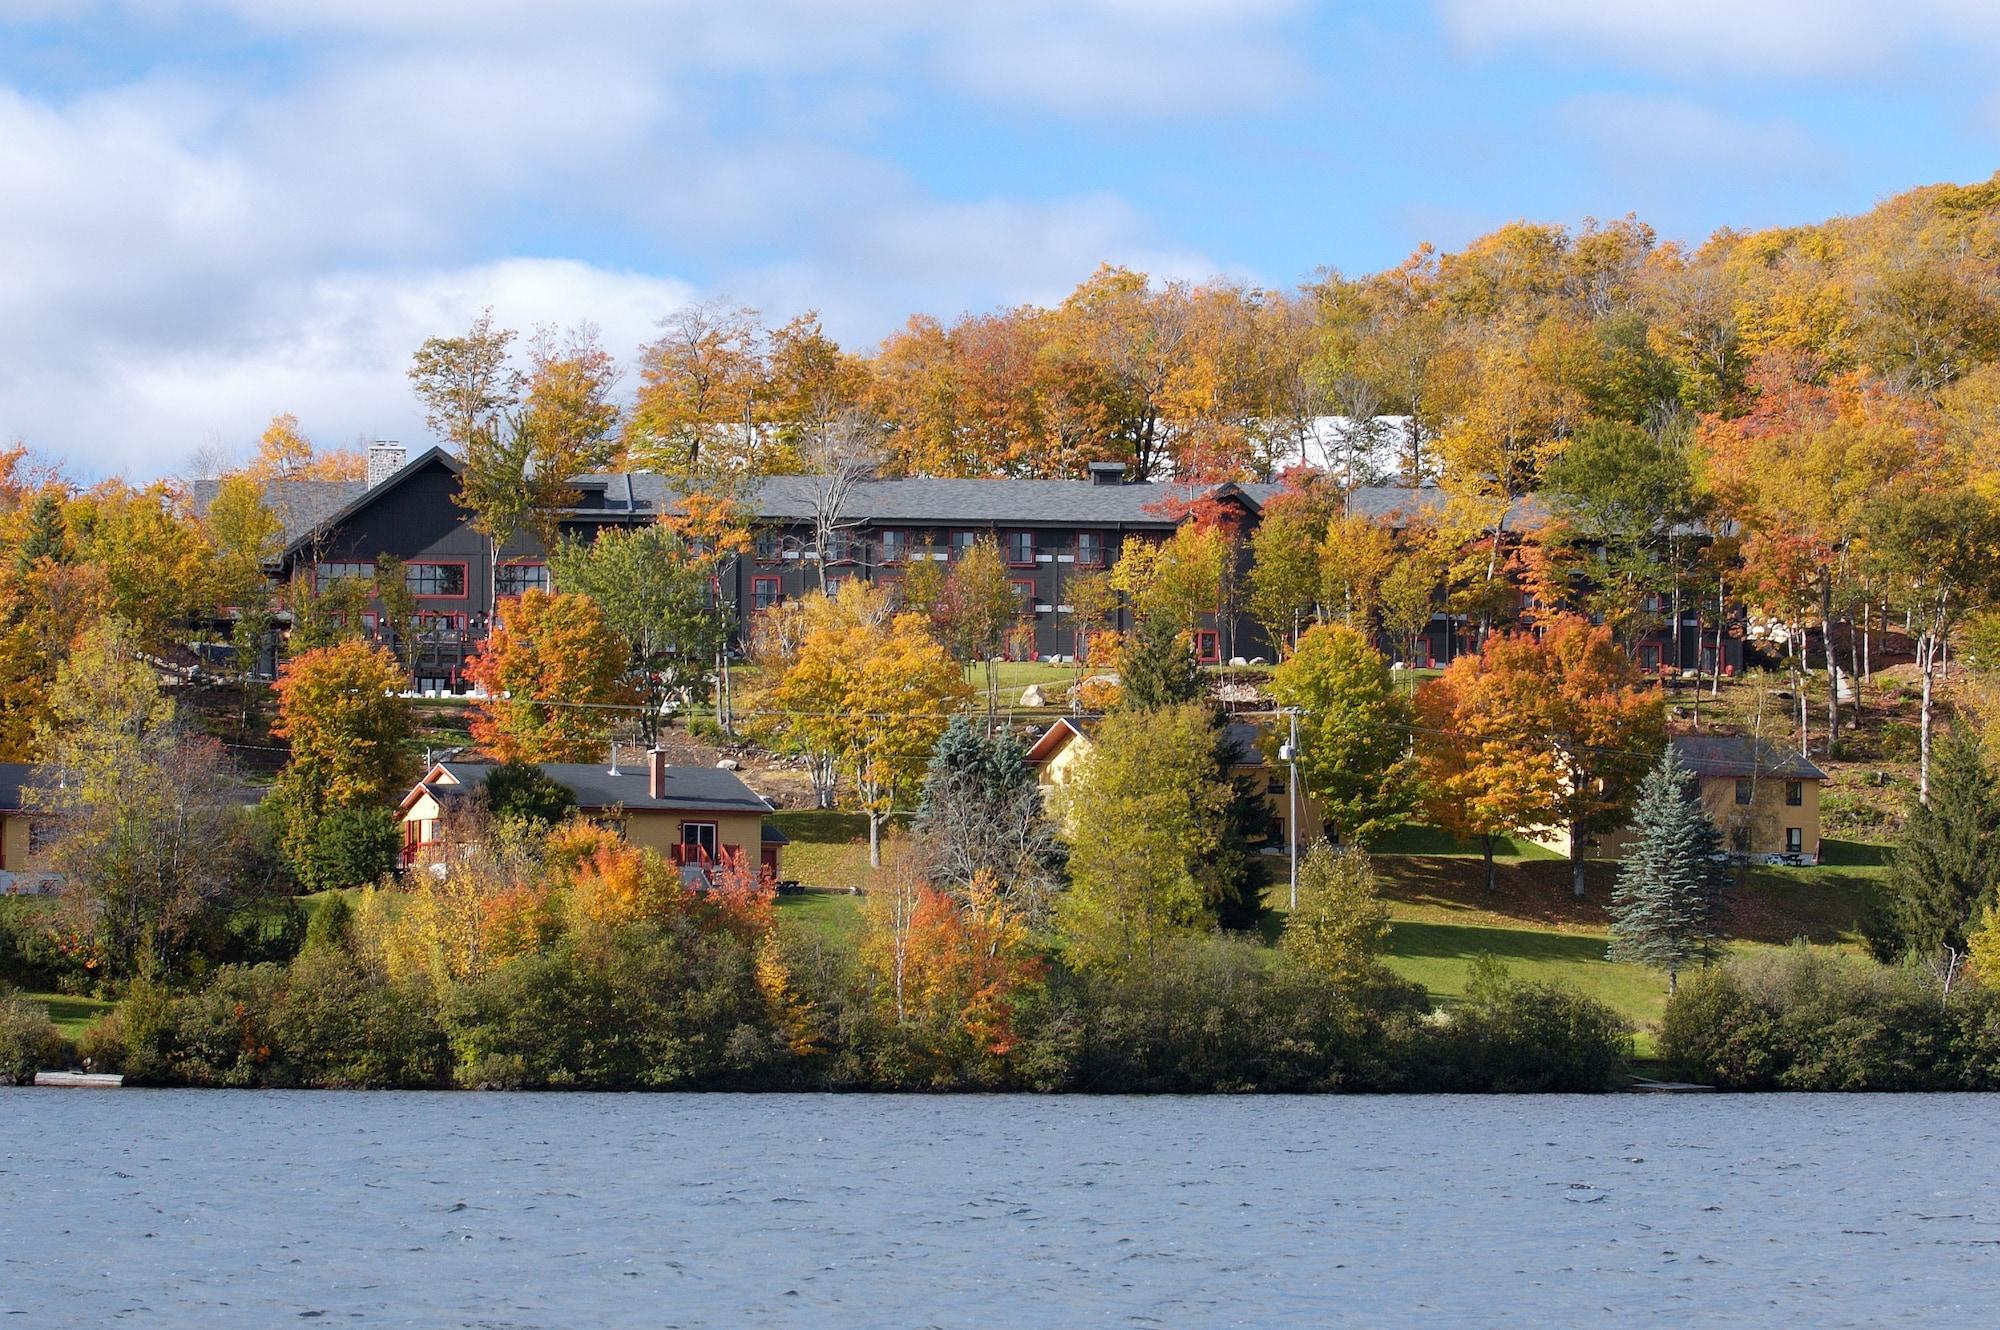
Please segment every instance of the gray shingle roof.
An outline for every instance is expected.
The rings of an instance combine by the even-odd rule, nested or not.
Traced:
[[[891,525],[984,527],[1006,524],[1118,524],[1164,528],[1172,525],[1176,508],[1216,487],[1160,482],[1100,484],[1086,480],[989,478],[963,479],[904,477],[856,482],[843,510],[847,520]],[[679,508],[679,495],[667,477],[654,472],[584,474],[573,481],[585,493],[574,510],[579,517],[639,521]],[[362,481],[277,481],[266,485],[266,499],[283,523],[289,547],[358,503],[370,490]],[[754,482],[745,503],[758,519],[778,522],[811,520],[820,481],[812,476],[770,476]],[[1448,500],[1441,489],[1372,486],[1356,490],[1349,502],[1355,514],[1382,521],[1404,514],[1441,512]],[[1282,485],[1246,482],[1233,487],[1259,508],[1282,491]],[[1543,518],[1542,507],[1531,499],[1516,504],[1507,519],[1512,526],[1532,525]],[[218,483],[204,480],[188,487],[198,513],[207,511]],[[390,486],[441,453],[435,448],[418,455],[378,488]]]
[[[17,763],[0,763],[0,811],[10,812],[19,811],[23,808],[22,796],[23,790],[32,780],[34,769],[31,764]]]
[[[543,773],[569,790],[580,808],[588,810],[620,805],[629,810],[653,809],[767,814],[773,810],[771,805],[742,782],[734,773],[716,767],[670,766],[666,769],[666,794],[658,800],[650,796],[647,769],[643,760],[622,766],[614,777],[605,764],[538,764]],[[443,763],[447,771],[464,786],[477,786],[494,770],[494,763]]]
[[[316,527],[367,492],[368,487],[364,481],[291,480],[267,482],[264,487],[264,502],[278,518],[283,528],[285,544],[289,546],[311,533]],[[200,480],[188,483],[188,494],[197,514],[205,515],[219,488],[219,481]]]
[[[1767,741],[1761,743],[1748,736],[1704,734],[1673,736],[1671,743],[1681,763],[1700,776],[1721,777],[1743,777],[1754,776],[1793,779],[1826,780],[1826,773],[1808,758],[1793,750],[1780,747]]]

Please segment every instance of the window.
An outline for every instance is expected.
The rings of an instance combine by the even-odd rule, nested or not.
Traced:
[[[875,585],[886,593],[891,608],[901,609],[902,605],[903,579],[899,577],[882,577],[875,580]]]
[[[451,634],[463,632],[467,617],[461,612],[421,610],[413,614],[412,625],[419,634]]]
[[[1273,774],[1267,777],[1266,793],[1270,795],[1285,795],[1289,792],[1287,775]]]
[[[758,562],[768,563],[777,561],[780,553],[780,537],[778,531],[772,528],[765,527],[757,530],[754,537],[754,556]]]
[[[1090,567],[1101,567],[1105,560],[1105,546],[1102,534],[1095,532],[1079,532],[1076,539],[1076,562],[1079,566]]]
[[[444,675],[418,675],[415,680],[416,691],[421,695],[444,694],[452,692],[451,679]]]
[[[405,565],[405,584],[410,593],[420,596],[448,598],[463,598],[466,594],[466,567],[465,563],[412,562]]]
[[[1748,853],[1750,849],[1750,832],[1748,827],[1739,825],[1733,828],[1731,832],[1731,845],[1733,850],[1738,853]]]
[[[953,531],[949,533],[949,554],[952,561],[958,561],[970,553],[975,543],[977,533],[967,530],[965,531]]]
[[[1199,660],[1204,663],[1217,663],[1220,659],[1219,633],[1213,630],[1199,630],[1194,634],[1196,652]]]
[[[1642,671],[1657,671],[1661,665],[1661,647],[1657,644],[1644,644],[1639,647],[1638,662]]]
[[[1791,807],[1801,807],[1803,803],[1803,792],[1804,782],[1800,780],[1788,780],[1785,785],[1785,805]]]
[[[824,579],[824,594],[830,598],[837,598],[841,587],[846,579],[835,576],[829,576]]]
[[[853,533],[845,530],[831,532],[826,538],[824,559],[829,563],[851,563],[856,560],[858,543]]]
[[[547,592],[551,589],[550,573],[546,564],[522,562],[500,565],[496,571],[496,595],[501,596],[519,596],[531,589]]]
[[[1036,562],[1034,533],[1027,531],[1013,531],[1007,533],[1005,539],[1005,557],[1010,566],[1031,566]]]
[[[907,560],[910,545],[908,532],[901,530],[883,530],[880,534],[880,562],[884,564],[901,564]]]
[[[1035,612],[1036,594],[1035,583],[1030,579],[1013,580],[1011,584],[1015,591],[1020,612],[1024,616],[1031,616]]]
[[[1801,854],[1803,850],[1803,832],[1801,827],[1786,827],[1785,832],[1785,853],[1790,854]]]
[[[774,608],[782,600],[780,579],[776,576],[758,576],[752,578],[752,607],[754,611],[762,611]]]
[[[1739,805],[1750,805],[1753,799],[1754,783],[1753,779],[1748,777],[1737,777],[1735,783],[1735,803]]]
[[[683,822],[681,829],[681,844],[684,857],[693,860],[705,859],[711,861],[716,858],[719,842],[717,824],[713,822]]]
[[[372,562],[356,561],[329,561],[317,563],[315,567],[315,587],[322,588],[340,582],[354,580],[371,580],[375,570]]]

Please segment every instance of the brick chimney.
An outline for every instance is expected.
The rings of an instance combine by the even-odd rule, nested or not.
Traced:
[[[648,751],[648,776],[649,798],[659,800],[665,798],[666,776],[666,755],[663,749],[656,747]]]
[[[402,468],[406,461],[406,451],[398,441],[376,440],[367,451],[366,482],[372,488]]]

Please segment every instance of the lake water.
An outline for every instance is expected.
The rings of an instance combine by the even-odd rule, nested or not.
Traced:
[[[2000,1325],[2000,1102],[1988,1097],[1208,1098],[641,1096],[0,1090],[0,1325],[596,1327],[600,1326],[995,1327],[1310,1325]]]

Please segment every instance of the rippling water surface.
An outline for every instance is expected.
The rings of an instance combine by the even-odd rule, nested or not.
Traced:
[[[2000,1102],[1985,1097],[1101,1099],[0,1091],[0,1327],[375,1325],[424,1327],[1486,1325],[2000,1325]]]

